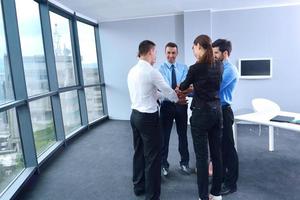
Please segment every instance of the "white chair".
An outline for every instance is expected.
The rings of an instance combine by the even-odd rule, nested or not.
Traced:
[[[276,112],[280,111],[280,109],[279,105],[272,101],[264,98],[256,98],[252,100],[252,105],[254,112],[272,112],[276,113]],[[259,136],[261,133],[261,125],[259,125]]]

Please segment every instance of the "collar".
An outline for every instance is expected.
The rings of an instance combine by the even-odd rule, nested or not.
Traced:
[[[145,60],[141,59],[139,59],[138,63],[144,65],[152,66],[150,63]]]
[[[177,63],[176,62],[172,64],[167,61],[165,61],[165,63],[169,69],[171,69],[171,65],[174,65],[175,69],[177,65]]]
[[[230,63],[228,59],[225,59],[222,61],[224,66],[225,65],[226,65]]]

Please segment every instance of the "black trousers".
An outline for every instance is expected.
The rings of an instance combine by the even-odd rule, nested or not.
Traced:
[[[159,200],[161,187],[160,161],[161,161],[160,151],[161,145],[161,137],[159,127],[159,117],[158,112],[152,113],[142,113],[136,110],[132,110],[131,116],[130,120],[133,133],[134,154],[133,159],[133,182],[135,191],[145,191],[145,200]]]
[[[173,124],[174,118],[175,120],[178,137],[178,150],[181,156],[180,165],[188,165],[189,163],[189,156],[187,136],[187,110],[188,106],[186,105],[180,105],[167,101],[163,101],[161,105],[160,112],[160,121],[162,136],[162,146],[161,153],[162,159],[161,161],[162,167],[169,168],[169,164],[167,160],[169,151],[169,146],[170,136]]]
[[[224,106],[222,107],[223,117],[223,127],[222,148],[223,167],[224,179],[224,184],[229,187],[232,188],[236,188],[237,186],[236,184],[238,179],[239,171],[239,164],[237,152],[234,145],[233,131],[232,126],[234,122],[234,116],[232,110],[230,106]]]
[[[213,180],[211,189],[210,193],[213,195],[218,196],[220,192],[221,188],[222,180],[222,170],[221,141],[222,133],[221,129],[222,123],[222,113],[221,108],[219,105],[218,107],[198,109],[193,109],[192,114],[190,121],[195,154],[196,156],[197,178],[198,189],[199,197],[203,200],[209,200],[208,189],[208,143],[210,150],[210,155],[213,166]]]

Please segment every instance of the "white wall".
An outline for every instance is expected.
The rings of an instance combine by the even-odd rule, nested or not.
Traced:
[[[227,38],[231,40],[233,45],[233,51],[231,57],[231,61],[238,66],[238,58],[248,58],[273,57],[273,76],[271,79],[259,80],[240,80],[237,86],[234,99],[234,110],[238,113],[242,113],[251,111],[251,100],[257,97],[261,97],[270,99],[278,103],[283,110],[294,112],[300,112],[300,83],[299,79],[300,69],[300,61],[298,57],[300,53],[300,6],[288,6],[284,7],[264,8],[258,9],[242,10],[215,12],[212,16],[212,32],[213,38]]]
[[[157,46],[157,62],[155,67],[159,66],[165,60],[164,51],[164,47],[166,43],[171,41],[176,42],[179,46],[179,52],[178,61],[183,61],[184,57],[183,42],[183,16],[179,15],[175,16],[157,17],[145,19],[137,19],[114,22],[109,22],[100,24],[100,36],[103,62],[104,74],[106,85],[106,89],[109,118],[116,119],[129,119],[130,113],[131,112],[129,95],[127,85],[127,75],[130,68],[137,63],[137,58],[138,46],[141,41],[147,39],[154,41]]]
[[[236,65],[239,58],[264,57],[273,57],[273,78],[264,80],[240,80],[235,93],[233,109],[237,113],[251,112],[251,99],[257,97],[264,97],[273,100],[279,104],[283,110],[289,111],[300,112],[300,96],[299,87],[300,61],[298,58],[300,51],[300,6],[283,7],[224,11],[215,12],[205,11],[186,12],[182,15],[127,20],[115,22],[106,22],[100,24],[100,36],[108,107],[109,116],[114,119],[129,119],[130,113],[130,103],[126,79],[128,71],[137,61],[136,57],[138,45],[142,40],[147,39],[153,40],[157,44],[158,56],[156,66],[164,61],[164,45],[170,41],[176,42],[179,46],[179,53],[178,61],[183,62],[189,65],[194,63],[194,59],[191,48],[194,38],[200,34],[207,34],[211,36],[213,40],[220,38],[226,38],[232,41],[233,45],[233,51],[231,57],[231,61]]]

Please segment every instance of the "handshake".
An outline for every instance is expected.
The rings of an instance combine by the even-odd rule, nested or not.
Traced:
[[[187,89],[183,91],[180,90],[178,85],[175,89],[175,91],[177,95],[179,100],[178,100],[177,104],[184,105],[188,104],[188,100],[186,98],[187,94],[188,94],[193,91],[193,87],[191,86]]]

